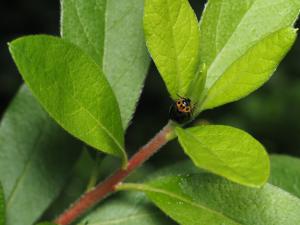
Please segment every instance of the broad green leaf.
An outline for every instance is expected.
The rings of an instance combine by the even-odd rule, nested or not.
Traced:
[[[81,225],[89,224],[88,225],[112,224],[119,225],[170,225],[174,223],[153,206],[142,193],[122,193],[113,198],[108,199],[87,215],[79,222],[76,224]]]
[[[163,79],[172,98],[175,99],[179,96],[186,96],[189,91],[190,85],[195,77],[199,69],[199,33],[198,22],[193,10],[187,0],[145,0],[144,17],[144,26],[146,42],[149,51]]]
[[[274,155],[274,154],[270,156],[271,173],[268,182],[273,185],[278,187],[300,198],[300,159],[293,157],[285,155]],[[150,175],[147,180],[150,180],[159,177],[165,176],[182,175],[189,174],[202,173],[206,171],[198,169],[190,160],[183,160],[185,161],[175,162],[170,166],[167,166]],[[131,181],[126,180],[130,183]]]
[[[211,174],[202,173],[200,174],[193,174],[178,176],[172,176],[162,177],[145,184],[123,184],[118,187],[119,190],[137,190],[145,192],[150,199],[164,212],[180,224],[187,225],[202,225],[204,224],[215,225],[292,225],[299,224],[300,218],[300,200],[286,192],[267,183],[264,187],[257,189],[241,186]]]
[[[0,184],[0,225],[5,225],[5,202],[3,190],[1,183]]]
[[[201,62],[206,64],[208,68],[206,87],[207,90],[211,89],[219,80],[231,67],[235,67],[236,73],[230,76],[239,76],[245,68],[245,63],[253,63],[247,62],[247,58],[241,59],[250,52],[261,42],[274,34],[285,28],[291,27],[295,20],[297,19],[300,7],[300,2],[292,0],[232,0],[209,0],[205,8],[200,24],[200,54]],[[262,84],[267,79],[259,77],[257,71],[267,73],[264,69],[259,67],[265,62],[269,64],[269,57],[275,57],[272,64],[278,64],[280,60],[292,43],[292,37],[288,35],[281,44],[274,40],[275,47],[267,50],[278,52],[274,56],[270,53],[266,53],[261,47],[271,47],[262,45],[255,51],[256,53],[251,58],[248,54],[248,60],[255,60],[258,56],[261,60],[260,64],[252,71],[248,69],[247,72],[253,73],[253,81],[249,84],[252,88],[247,88],[244,92],[237,93],[235,100],[239,97],[244,96]],[[243,68],[239,69],[236,64],[238,60],[243,61]],[[268,67],[268,77],[277,66],[273,66],[273,68]],[[224,99],[223,104],[234,99]],[[267,56],[267,60],[262,60],[263,56]],[[209,107],[218,106],[215,104],[211,104]],[[231,94],[226,92],[224,96]],[[244,85],[241,80],[240,84]]]
[[[211,125],[206,126],[199,126],[187,129],[176,128],[179,141],[185,152],[192,160],[197,167],[205,169],[241,184],[254,187],[262,186],[267,180],[269,175],[269,158],[262,145],[256,140],[244,131],[229,126]]]
[[[106,0],[61,0],[61,36],[66,39],[72,42],[80,47],[90,55],[102,69],[103,62],[104,40],[105,24]]]
[[[62,22],[61,27],[63,37],[77,45],[87,52],[101,67],[116,95],[120,108],[121,116],[124,129],[128,126],[134,112],[140,94],[150,61],[147,52],[145,44],[142,22],[144,1],[128,0],[124,1],[114,0],[62,0]]]
[[[223,104],[237,100],[247,95],[259,87],[269,79],[282,59],[295,41],[296,35],[296,30],[292,28],[286,28],[271,34],[252,47],[242,56],[233,63],[215,83],[208,92],[202,107],[206,109],[212,108]]]
[[[34,94],[54,119],[64,128],[72,134],[85,142],[99,150],[122,158],[124,163],[126,163],[126,155],[123,148],[124,142],[123,132],[121,120],[117,102],[111,89],[99,66],[87,55],[76,46],[59,38],[43,35],[38,35],[17,39],[10,44],[10,50],[20,72]]]
[[[202,64],[198,74],[197,75],[192,83],[191,83],[188,96],[189,96],[192,101],[192,103],[194,106],[193,116],[196,117],[201,111],[200,105],[199,103],[204,97],[206,93],[204,89],[205,89],[205,85],[207,72],[206,64]],[[200,100],[198,103],[197,100]]]
[[[273,155],[270,157],[271,161],[271,173],[269,181],[272,184],[279,187],[300,198],[300,159],[289,156],[283,155]]]
[[[207,171],[200,169],[194,165],[194,164],[191,160],[187,159],[184,160],[176,162],[173,162],[172,165],[168,165],[161,168],[157,170],[153,173],[147,177],[146,181],[150,181],[157,178],[167,176],[175,176],[189,174],[193,174],[205,172]],[[125,180],[130,183],[133,182],[131,181]],[[139,179],[138,182],[141,182]],[[138,181],[133,181],[135,182],[137,182]]]
[[[4,191],[6,199],[6,205],[7,225],[30,225],[39,218],[49,205],[58,195],[65,185],[71,169],[78,158],[81,147],[81,143],[69,135],[58,126],[39,105],[26,87],[24,85],[14,99],[3,117],[0,128],[0,178]]]

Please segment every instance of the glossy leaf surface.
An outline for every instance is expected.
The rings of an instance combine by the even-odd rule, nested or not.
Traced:
[[[199,63],[199,33],[198,22],[193,10],[187,0],[145,0],[144,19],[145,36],[148,49],[163,79],[172,98],[177,99],[179,94],[181,96],[186,96],[189,90],[191,82],[196,76],[200,66]]]
[[[124,1],[114,0],[62,0],[62,20],[61,27],[63,37],[77,45],[89,54],[102,69],[112,88],[117,98],[120,109],[122,121],[124,129],[129,125],[142,89],[144,80],[146,75],[150,60],[146,49],[142,22],[144,1],[128,0]]]
[[[34,94],[49,113],[59,124],[69,132],[83,141],[99,150],[122,158],[124,163],[126,163],[126,155],[123,148],[124,142],[122,124],[117,102],[110,86],[98,65],[92,59],[76,46],[59,38],[43,35],[37,35],[17,39],[10,44],[10,50],[20,72]]]
[[[295,34],[288,30],[297,18],[300,10],[300,2],[292,0],[275,0],[271,1],[267,0],[209,0],[206,6],[200,22],[200,54],[201,62],[206,64],[208,69],[206,84],[206,90],[214,89],[211,94],[209,91],[206,102],[202,109],[212,108],[243,97],[262,85],[272,74],[276,68],[278,64],[294,42]],[[213,96],[218,92],[218,97]],[[287,30],[285,33],[281,30]]]
[[[197,167],[202,168],[227,178],[238,183],[254,187],[262,186],[267,180],[269,175],[269,158],[263,146],[256,140],[244,131],[229,126],[211,125],[206,126],[201,126],[185,129],[177,128],[176,131],[177,132],[179,141],[185,152],[192,160]]]

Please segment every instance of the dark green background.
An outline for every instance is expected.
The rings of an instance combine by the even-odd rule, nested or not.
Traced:
[[[285,59],[280,65],[278,70],[267,84],[246,98],[235,103],[229,104],[206,112],[201,115],[199,119],[207,120],[211,123],[222,124],[229,124],[243,129],[250,133],[265,145],[269,152],[284,153],[297,156],[300,156],[300,69],[300,40],[298,39],[296,43]],[[0,5],[0,103],[0,118],[22,82],[21,78],[9,54],[6,43],[17,37],[29,34],[33,34],[44,33],[48,34],[59,35],[59,13],[60,8],[58,0],[18,0],[2,0]],[[171,103],[164,85],[155,67],[152,62],[138,107],[131,125],[128,130],[126,142],[128,148],[131,153],[143,144],[159,130],[166,122],[168,118],[168,111]],[[168,149],[155,156],[152,162],[159,163],[172,162],[172,158],[176,159],[184,157],[177,144],[175,142],[168,144]],[[204,4],[197,0],[191,2],[198,15],[200,14]]]

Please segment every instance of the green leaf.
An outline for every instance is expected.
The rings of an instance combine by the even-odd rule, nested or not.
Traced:
[[[7,225],[30,225],[39,218],[49,205],[58,195],[65,185],[71,169],[75,163],[82,147],[80,143],[61,129],[48,115],[40,106],[25,86],[23,86],[15,97],[4,116],[0,128],[0,178],[4,191],[6,199]]]
[[[299,224],[300,218],[300,200],[280,189],[269,184],[267,184],[260,189],[255,189],[241,186],[211,174],[202,173],[182,176],[175,176],[163,177],[146,184],[123,184],[118,187],[119,190],[139,190],[145,192],[150,199],[152,201],[169,216],[180,224],[187,225],[201,225],[205,224],[214,225],[284,225],[292,225]]]
[[[82,48],[87,53],[94,59],[97,64],[102,68],[103,62],[104,40],[105,22],[106,0],[90,0],[86,1],[82,0],[61,0],[61,36],[66,39]]]
[[[122,125],[117,102],[112,91],[99,66],[86,54],[74,45],[59,38],[43,35],[38,35],[17,39],[10,44],[10,50],[21,74],[28,85],[38,99],[54,119],[64,128],[72,134],[85,142],[99,150],[122,158],[124,165],[126,162],[126,155],[123,148],[124,140]]]
[[[202,108],[206,109],[213,108],[220,105],[237,100],[247,95],[255,90],[269,79],[282,59],[291,47],[296,38],[296,30],[291,28],[286,28],[271,34],[252,47],[242,56],[233,63],[214,84],[208,92]]]
[[[199,33],[198,22],[193,10],[187,0],[145,0],[144,19],[144,26],[146,42],[147,46],[154,61],[163,79],[172,98],[175,99],[179,97],[176,95],[186,96],[190,89],[190,85],[195,77],[199,69]]]
[[[300,8],[300,2],[292,0],[251,0],[247,1],[241,0],[209,0],[205,8],[200,24],[200,47],[201,51],[200,56],[202,63],[206,63],[208,70],[206,88],[208,91],[219,82],[220,78],[226,74],[232,79],[222,79],[225,86],[227,80],[234,80],[233,76],[251,76],[253,80],[248,84],[241,80],[236,86],[241,85],[249,87],[245,90],[239,89],[235,96],[228,92],[223,93],[224,97],[223,102],[219,101],[215,103],[209,103],[203,108],[209,108],[235,100],[248,94],[263,84],[274,70],[276,66],[292,44],[294,35],[288,33],[279,35],[281,30],[292,26],[298,15]],[[252,60],[260,63],[254,68],[248,67],[244,64],[252,64]],[[276,45],[272,48],[266,43],[258,44],[261,42],[272,42]],[[264,63],[269,64],[269,67],[265,67]],[[226,95],[232,95],[227,100]],[[270,57],[273,62],[269,63]],[[267,56],[267,60],[262,58]],[[235,90],[233,87],[230,91]]]
[[[272,184],[279,187],[300,198],[300,159],[289,156],[283,155],[271,155],[270,160],[271,158],[271,175],[269,181]]]
[[[56,225],[56,224],[49,222],[44,222],[37,224],[38,225]]]
[[[104,224],[127,225],[170,225],[175,223],[171,221],[152,205],[143,194],[139,193],[123,193],[117,195],[114,199],[110,198],[104,202],[80,221],[77,225],[83,225],[87,224],[89,225]]]
[[[1,183],[0,184],[0,225],[5,225],[5,202],[3,190]]]
[[[124,1],[114,0],[91,0],[87,1],[83,0],[62,0],[62,23],[61,25],[63,37],[79,46],[89,54],[103,70],[115,94],[119,104],[124,129],[129,125],[130,120],[135,110],[136,104],[139,98],[150,60],[146,49],[142,24],[143,10],[144,1],[128,0]]]
[[[189,93],[188,95],[193,102],[192,101],[193,106],[194,104],[193,117],[196,117],[201,111],[201,105],[196,101],[198,100],[202,100],[205,95],[206,94],[204,90],[205,88],[205,84],[206,80],[207,72],[206,64],[202,64],[200,68],[199,72],[192,83],[191,84],[190,88]]]
[[[179,141],[185,152],[192,160],[196,166],[210,171],[214,173],[225,177],[231,180],[244,185],[255,187],[260,187],[267,181],[269,174],[269,158],[262,145],[256,140],[244,131],[229,126],[211,125],[206,126],[199,126],[187,129],[176,128]]]
[[[148,176],[146,180],[143,180],[143,182],[146,181],[150,181],[157,178],[167,176],[174,176],[199,173],[204,172],[206,171],[201,169],[200,169],[194,165],[194,164],[191,160],[187,159],[184,160],[175,162],[171,165],[168,165],[161,168],[157,170],[149,176]],[[135,182],[141,182],[141,180],[137,180],[139,181],[133,181]],[[130,183],[133,182],[131,181],[125,180]]]

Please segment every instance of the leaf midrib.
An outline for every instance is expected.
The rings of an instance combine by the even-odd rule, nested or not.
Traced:
[[[174,56],[175,61],[176,71],[176,75],[175,77],[176,81],[175,90],[178,91],[179,83],[179,78],[180,74],[178,62],[178,54],[175,42],[174,36],[174,31],[173,27],[177,22],[179,16],[182,8],[182,4],[180,5],[180,9],[178,10],[178,14],[175,21],[174,25],[170,24],[170,10],[168,6],[168,0],[167,2],[166,0],[165,5],[166,3],[167,13],[169,28],[171,31],[172,44],[174,48],[175,58]]]
[[[285,28],[281,28],[267,34],[263,36],[251,45],[245,50],[243,54],[241,54],[239,58],[238,58],[228,65],[222,74],[222,75],[220,75],[207,91],[202,104],[200,110],[203,110],[203,106],[205,106],[206,102],[211,99],[211,96],[208,98],[209,95],[211,90],[216,86],[218,81],[222,78],[224,74],[226,74],[234,65],[236,63],[244,57],[260,43],[269,37],[287,28],[286,26]],[[265,72],[264,70],[263,72],[255,73],[258,74],[264,74]],[[226,86],[230,86],[231,85],[230,83],[226,83]],[[235,80],[241,79],[240,77],[236,77]],[[212,97],[214,97],[213,95]],[[204,109],[206,109],[205,107]],[[271,62],[271,59],[270,60]],[[276,68],[275,69],[276,71]]]
[[[32,159],[37,153],[38,148],[37,147],[39,143],[42,139],[45,134],[45,132],[44,131],[48,129],[45,127],[49,126],[48,122],[44,117],[43,129],[42,127],[41,131],[35,141],[34,145],[33,145],[31,154],[29,154],[29,156],[26,161],[22,171],[19,175],[14,185],[12,190],[7,199],[6,208],[9,209],[10,205],[13,200],[18,189],[19,185],[24,178],[29,167],[32,162]]]
[[[127,162],[127,157],[125,151],[121,145],[115,138],[111,133],[111,132],[107,130],[107,129],[101,122],[96,119],[94,115],[90,112],[89,111],[86,107],[82,105],[80,101],[75,98],[74,94],[67,94],[75,101],[76,101],[79,106],[83,109],[91,116],[93,120],[95,120],[99,127],[103,129],[107,134],[114,142],[121,152],[122,153],[124,162]],[[26,56],[26,54],[25,53],[24,58],[27,62],[31,63],[31,59]],[[91,63],[93,63],[98,67],[99,67],[97,63],[89,56],[86,57],[89,57],[91,59]],[[52,86],[55,85],[58,87],[59,87],[59,85],[56,80],[55,79]],[[32,87],[31,82],[27,82],[27,85],[33,90],[35,89],[33,88]],[[20,54],[20,51],[15,49],[12,51],[17,52]],[[55,118],[52,113],[53,112],[47,112],[51,115]],[[65,124],[61,121],[60,122],[61,124]],[[49,87],[51,87],[50,84]],[[34,93],[33,93],[34,95],[36,94]],[[73,87],[73,82],[72,85]]]
[[[188,133],[188,135],[189,135],[198,143],[204,148],[206,149],[219,160],[222,164],[236,175],[240,177],[242,177],[249,182],[252,182],[248,180],[246,176],[241,174],[238,172],[233,168],[228,165],[227,164],[224,160],[220,158],[217,154],[212,151],[211,148],[204,143],[202,142],[190,132],[186,130],[184,132]],[[196,161],[195,163],[201,167],[203,166],[199,165]],[[216,172],[214,172],[218,174],[220,173]]]
[[[236,219],[231,217],[227,215],[223,212],[216,211],[213,209],[207,207],[207,206],[192,202],[191,200],[185,198],[168,191],[156,188],[154,188],[148,185],[143,184],[129,183],[124,183],[117,186],[117,190],[135,190],[145,192],[152,192],[162,194],[168,196],[168,197],[176,199],[192,206],[198,208],[209,211],[210,212],[226,218],[229,220],[230,220],[238,225],[246,225],[241,222],[236,220]]]
[[[80,27],[81,27],[84,34],[86,40],[88,41],[89,45],[89,47],[90,45],[95,53],[96,53],[97,57],[101,58],[102,60],[102,62],[99,62],[99,65],[102,65],[103,59],[103,52],[101,53],[99,49],[98,49],[96,45],[91,39],[89,33],[86,29],[82,22],[82,20],[80,16],[80,11],[77,4],[77,1],[73,0],[72,1],[73,4],[70,5],[73,5],[75,10],[75,15],[77,16]],[[105,1],[106,3],[106,0]]]
[[[227,41],[223,46],[217,55],[214,60],[209,67],[207,71],[207,74],[210,74],[210,69],[214,67],[215,63],[217,62],[219,58],[222,54],[222,53],[230,41],[233,36],[236,32],[236,31],[239,27],[242,22],[246,16],[250,11],[253,6],[254,4],[255,6],[256,1],[257,0],[253,1],[249,8],[244,14],[241,18],[239,22],[236,26],[235,28],[227,40]],[[219,75],[218,79],[215,80],[210,86],[211,87],[206,87],[209,89],[215,84],[221,75]],[[259,41],[258,39],[257,43]]]
[[[120,150],[123,157],[124,162],[127,163],[127,157],[125,151],[119,142],[114,136],[101,122],[102,121],[97,120],[95,116],[82,104],[82,102],[75,97],[75,92],[73,80],[71,79],[72,86],[73,88],[73,92],[70,94],[67,92],[70,97],[91,117],[98,125],[98,127],[102,128],[105,133],[112,139],[115,144],[119,149]],[[93,60],[91,60],[91,63],[94,63],[96,67],[101,67]],[[58,88],[59,84],[57,82],[57,80],[55,80],[54,83]],[[68,69],[68,73],[71,77],[69,68]],[[107,81],[106,81],[108,86],[110,86],[109,82]],[[113,95],[115,95],[114,94],[113,90],[111,90]],[[116,103],[118,106],[118,103],[116,99]],[[92,59],[91,57],[90,59]],[[122,122],[121,120],[120,122]]]
[[[76,99],[74,95],[70,95],[71,98],[74,99],[75,103],[76,101],[78,105],[98,124],[98,128],[99,127],[105,131],[109,137],[113,140],[116,145],[121,151],[124,155],[124,150],[121,146],[121,145],[112,134],[99,120],[97,120],[95,116],[84,106],[82,104],[79,100]]]

